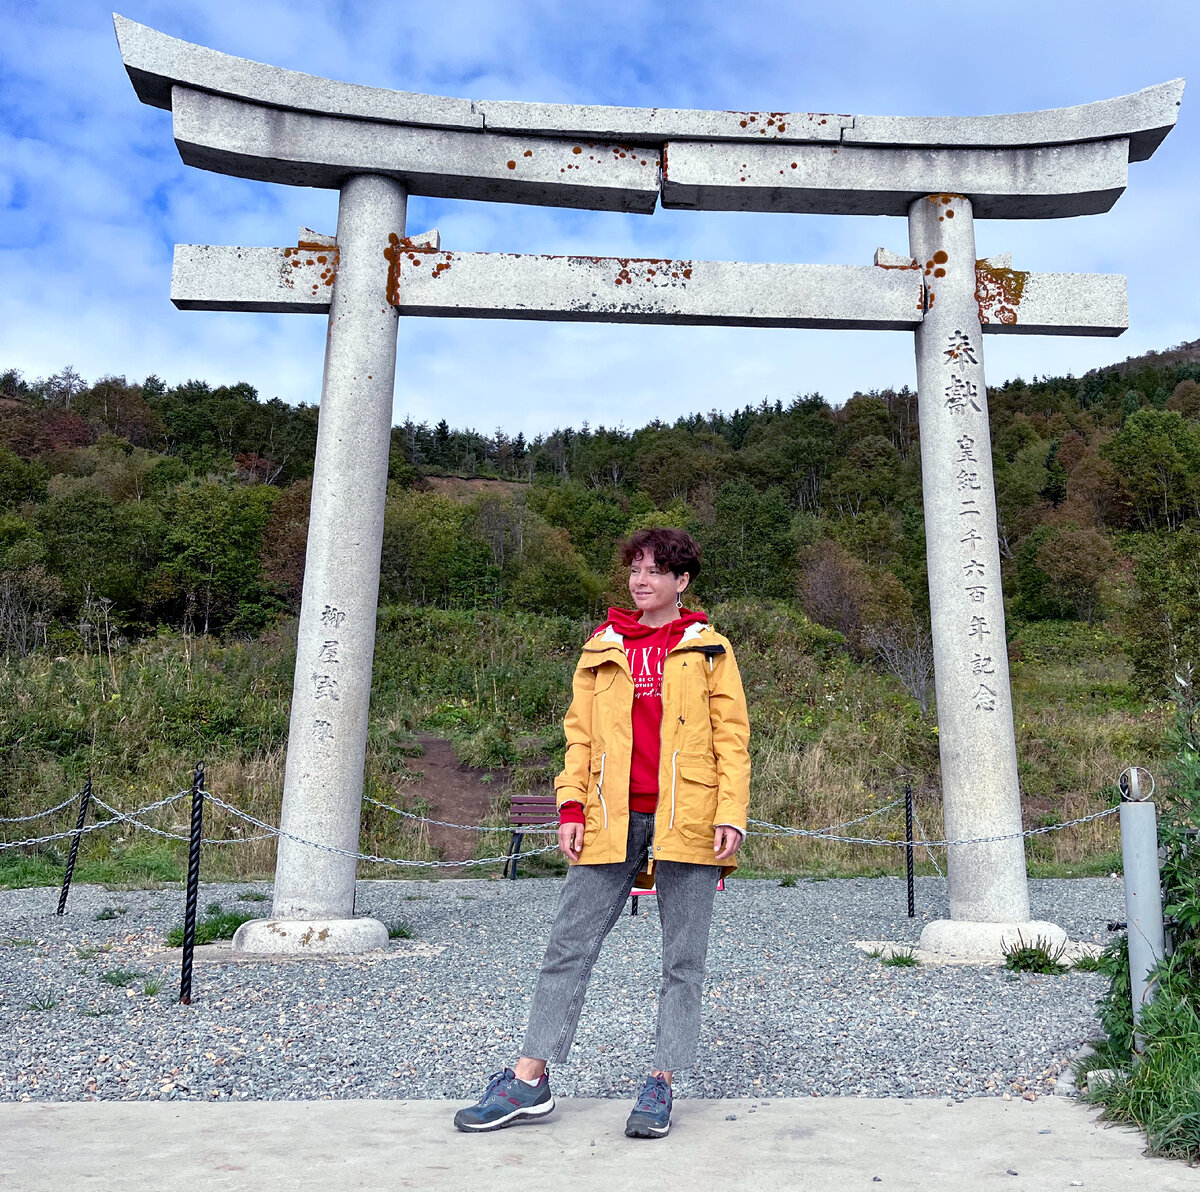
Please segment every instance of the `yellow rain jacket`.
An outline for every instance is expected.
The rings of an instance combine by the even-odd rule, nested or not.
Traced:
[[[651,863],[662,860],[714,865],[714,826],[727,824],[746,832],[750,778],[748,713],[740,675],[729,642],[705,622],[687,626],[682,639],[665,657],[662,686],[663,713],[659,770],[659,792]],[[586,824],[579,865],[620,862],[626,858],[634,685],[621,634],[609,627],[586,642],[574,674],[572,702],[565,718],[566,749],[564,769],[554,781],[558,806],[573,800],[584,804]],[[735,859],[721,864],[725,875],[737,868]]]

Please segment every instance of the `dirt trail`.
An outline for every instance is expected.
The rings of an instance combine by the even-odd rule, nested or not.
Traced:
[[[467,825],[478,824],[485,819],[492,801],[504,787],[506,776],[503,770],[486,771],[461,763],[449,741],[429,734],[417,733],[417,740],[424,750],[424,756],[412,759],[408,764],[411,770],[423,773],[424,777],[404,787],[405,794],[425,800],[430,805],[429,818]],[[442,850],[445,860],[467,860],[474,855],[478,833],[430,825],[428,830],[431,845]],[[483,775],[493,774],[493,781],[483,782]]]

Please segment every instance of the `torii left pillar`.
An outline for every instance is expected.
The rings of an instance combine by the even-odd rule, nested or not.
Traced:
[[[342,851],[335,852],[279,837],[272,918],[243,924],[234,938],[235,951],[344,953],[371,950],[387,945],[387,928],[376,919],[354,916],[355,886],[377,609],[396,356],[398,311],[387,295],[389,235],[404,236],[407,192],[398,182],[380,175],[355,175],[341,186],[337,226],[337,258],[329,315],[281,820],[282,831],[302,840],[320,842]]]

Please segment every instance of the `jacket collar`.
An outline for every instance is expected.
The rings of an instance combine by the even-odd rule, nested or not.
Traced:
[[[591,652],[602,652],[613,650],[620,653],[621,659],[625,661],[624,650],[624,636],[618,632],[610,625],[605,628],[604,632],[588,640],[582,649]],[[711,631],[711,625],[706,622],[696,622],[687,626],[679,642],[673,647],[671,652],[687,647],[698,640],[705,631]]]

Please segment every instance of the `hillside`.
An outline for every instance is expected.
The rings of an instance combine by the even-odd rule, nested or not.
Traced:
[[[388,657],[381,653],[376,695],[392,690],[395,709],[372,730],[378,778],[392,792],[405,782],[390,732],[451,735],[466,758],[511,770],[514,782],[542,781],[553,761],[566,660],[587,623],[624,591],[613,544],[632,529],[664,521],[691,529],[705,550],[696,600],[746,633],[748,658],[766,675],[758,689],[760,798],[780,817],[854,810],[908,773],[921,789],[936,790],[936,752],[922,643],[927,632],[916,393],[903,389],[855,395],[838,409],[814,394],[636,429],[565,428],[534,438],[407,424],[394,428],[382,576],[383,622],[419,627],[420,643],[404,687],[387,688]],[[83,379],[69,369],[40,382],[0,373],[0,647],[8,659],[0,702],[0,814],[53,802],[90,767],[135,799],[176,781],[199,750],[216,763],[231,790],[268,801],[277,787],[290,679],[287,639],[302,580],[316,409],[260,399],[250,387]],[[1092,803],[1123,763],[1157,756],[1167,688],[1200,652],[1200,340],[1076,377],[1015,380],[988,391],[1026,816],[1060,817]],[[530,657],[499,663],[495,644],[459,656],[455,637],[484,625],[499,643],[518,633],[554,646],[552,674]],[[788,624],[810,647],[800,688],[773,670],[774,637]],[[514,718],[501,705],[505,690],[520,704],[532,689],[544,702]],[[225,700],[244,668],[251,706]],[[1101,848],[1099,838],[1057,856],[1058,862]],[[828,790],[830,801],[809,807],[805,790]]]

